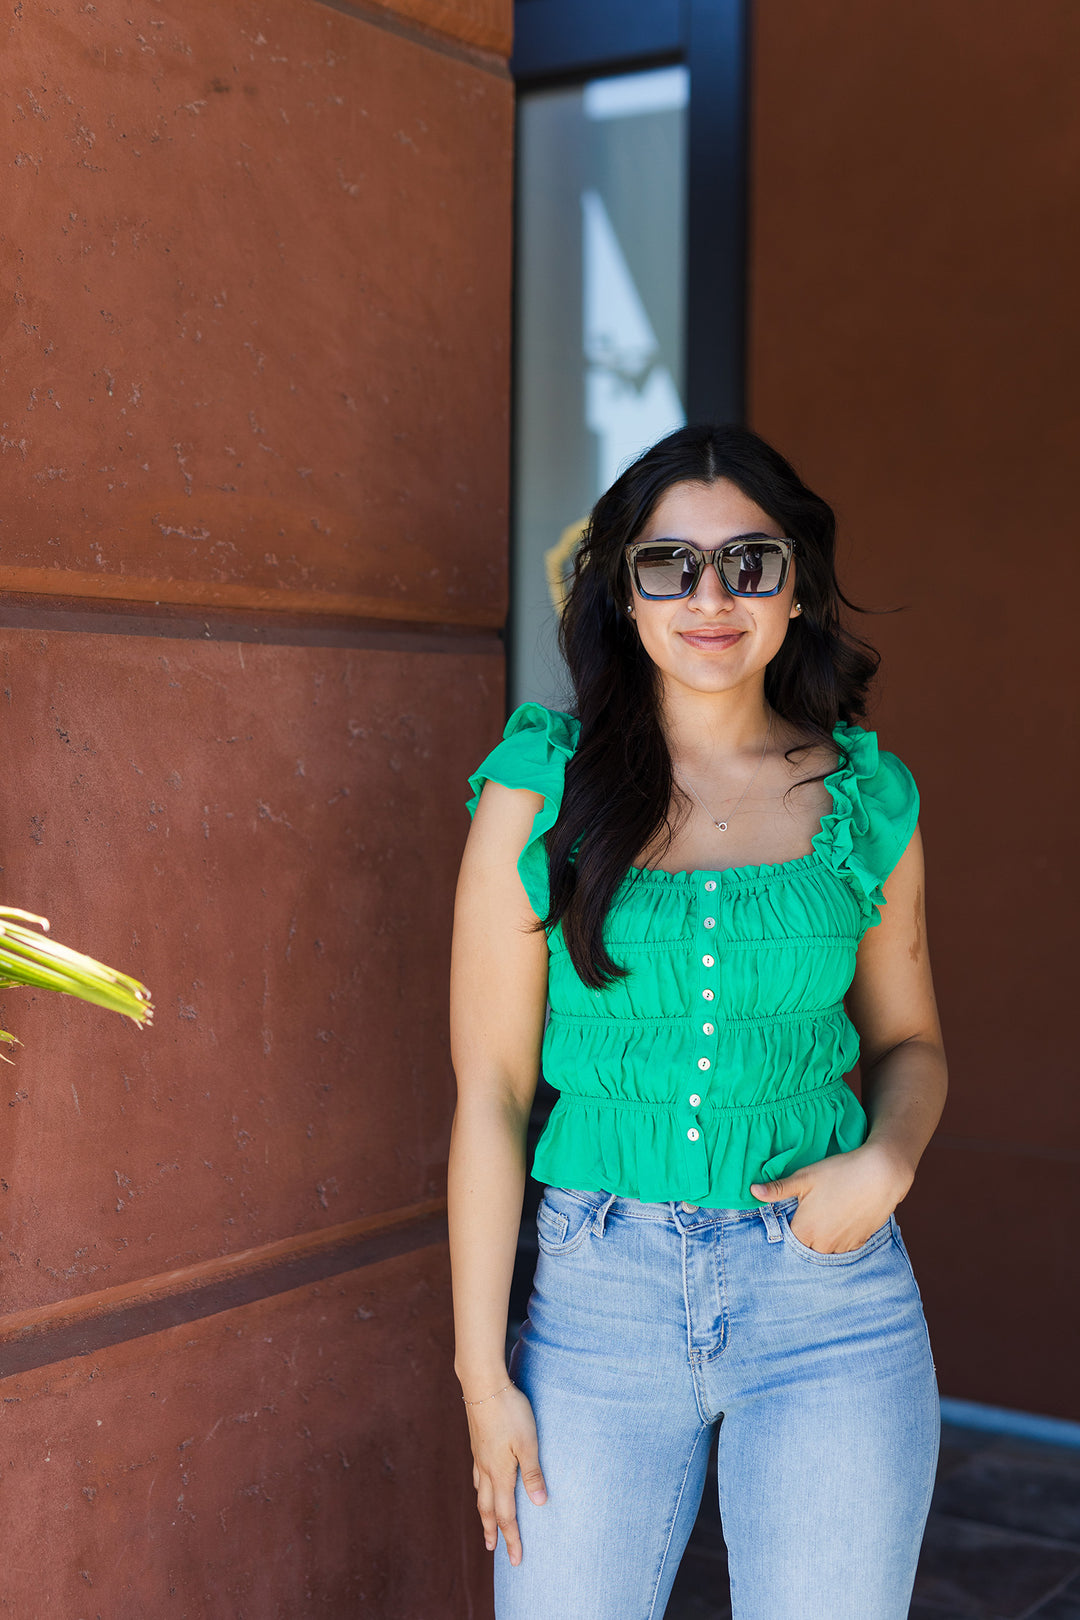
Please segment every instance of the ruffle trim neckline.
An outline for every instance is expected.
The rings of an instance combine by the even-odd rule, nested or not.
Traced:
[[[725,889],[753,888],[787,876],[797,877],[804,871],[825,864],[838,871],[848,870],[858,881],[860,889],[873,904],[884,904],[883,890],[874,873],[858,860],[855,838],[866,833],[870,820],[860,784],[873,778],[879,770],[879,753],[876,734],[841,721],[832,733],[842,755],[839,765],[823,779],[833,804],[826,812],[806,854],[785,861],[718,869],[697,869],[672,872],[661,869],[631,867],[628,872],[629,881],[681,885],[701,877],[715,878]]]
[[[881,781],[882,763],[876,733],[842,721],[832,730],[841,761],[823,780],[831,801],[807,854],[785,861],[712,870],[702,869],[675,872],[630,866],[625,877],[628,884],[683,885],[704,877],[715,878],[726,892],[751,891],[772,883],[796,878],[825,865],[850,880],[871,910],[884,906],[883,879],[870,831],[872,807],[889,819],[898,806],[888,803],[896,791],[889,772]],[[527,701],[509,719],[501,746],[512,739],[523,749],[521,773],[512,775],[511,785],[527,786],[542,793],[546,803],[535,819],[529,841],[533,848],[556,820],[561,803],[566,762],[574,755],[580,734],[580,722],[570,714]],[[479,771],[472,779],[474,786],[481,778]],[[478,787],[469,808],[475,808]],[[896,846],[901,854],[906,839]]]

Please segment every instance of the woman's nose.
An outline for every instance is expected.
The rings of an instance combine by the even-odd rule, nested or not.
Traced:
[[[714,561],[710,560],[703,569],[700,579],[691,599],[701,610],[711,612],[731,610],[734,600],[722,584]]]

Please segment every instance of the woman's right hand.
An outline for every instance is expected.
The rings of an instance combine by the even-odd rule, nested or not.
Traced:
[[[515,1490],[519,1469],[527,1495],[536,1506],[544,1505],[548,1497],[539,1462],[537,1434],[532,1408],[526,1396],[511,1384],[496,1396],[466,1407],[474,1462],[473,1479],[487,1550],[496,1549],[498,1530],[502,1531],[511,1565],[518,1565],[523,1555],[516,1513]]]

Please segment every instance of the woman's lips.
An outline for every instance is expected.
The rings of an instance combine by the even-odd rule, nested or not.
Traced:
[[[706,651],[724,650],[735,645],[745,632],[736,630],[700,631],[680,632],[681,638],[690,645]]]

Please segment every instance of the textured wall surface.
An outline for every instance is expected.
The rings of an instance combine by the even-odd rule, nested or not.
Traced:
[[[47,9],[20,7],[6,29],[3,97],[10,143],[1,253],[8,298],[0,426],[6,498],[0,535],[0,588],[251,607],[321,609],[403,619],[501,624],[504,587],[507,159],[511,138],[509,85],[491,66],[309,1],[142,0],[85,7],[68,0]]]
[[[1080,1137],[1072,1027],[1071,920],[1060,899],[1074,837],[1067,777],[1076,548],[1062,537],[1071,520],[1077,421],[1075,289],[1080,282],[1080,240],[1069,180],[1080,161],[1080,117],[1072,79],[1080,50],[1080,12],[1066,0],[1044,0],[1024,10],[972,0],[949,4],[805,0],[755,9],[750,374],[752,419],[840,509],[846,588],[861,604],[906,611],[860,623],[885,655],[883,693],[874,717],[885,743],[909,762],[922,788],[931,945],[953,1078],[946,1118],[901,1213],[923,1289],[945,1394],[1080,1418],[1075,1377],[1061,1348],[1077,1330],[1068,1221],[1055,1212],[1076,1206]]]
[[[506,71],[510,0],[353,5],[303,0],[96,0],[9,7],[0,29],[5,48],[0,393],[0,712],[9,782],[0,804],[0,899],[47,914],[57,936],[147,980],[158,1006],[152,1031],[46,994],[0,993],[0,1022],[25,1042],[0,1081],[0,1380],[11,1513],[0,1591],[2,1612],[30,1617],[276,1616],[481,1617],[490,1610],[489,1574],[473,1500],[464,1419],[452,1376],[444,1181],[452,1090],[446,1023],[448,939],[468,773],[502,725],[505,604],[512,90]]]
[[[434,788],[462,778],[461,761],[482,757],[503,690],[497,658],[5,630],[0,633],[0,691],[6,748],[26,764],[3,810],[5,892],[50,917],[54,933],[118,965],[136,966],[156,993],[156,1025],[147,1033],[78,1003],[7,991],[2,1010],[27,1050],[0,1073],[0,1098],[8,1103],[0,1198],[5,1308],[24,1309],[442,1194],[452,1081],[443,1008],[460,814]],[[64,1154],[63,1197],[44,1197],[40,1169]]]
[[[475,1562],[471,1502],[445,1486],[449,1468],[469,1468],[464,1431],[445,1436],[445,1413],[458,1396],[439,1320],[450,1309],[446,1272],[436,1250],[429,1249],[36,1371],[3,1380],[6,1488],[20,1508],[7,1515],[0,1612],[29,1617],[182,1615],[197,1620],[293,1620],[308,1615],[451,1616],[471,1614],[467,1571]],[[365,1544],[362,1529],[374,1508],[390,1522],[424,1524],[439,1558],[405,1557],[400,1546]],[[356,1399],[355,1377],[361,1365],[382,1393],[375,1413]],[[443,1454],[434,1467],[433,1434]]]

